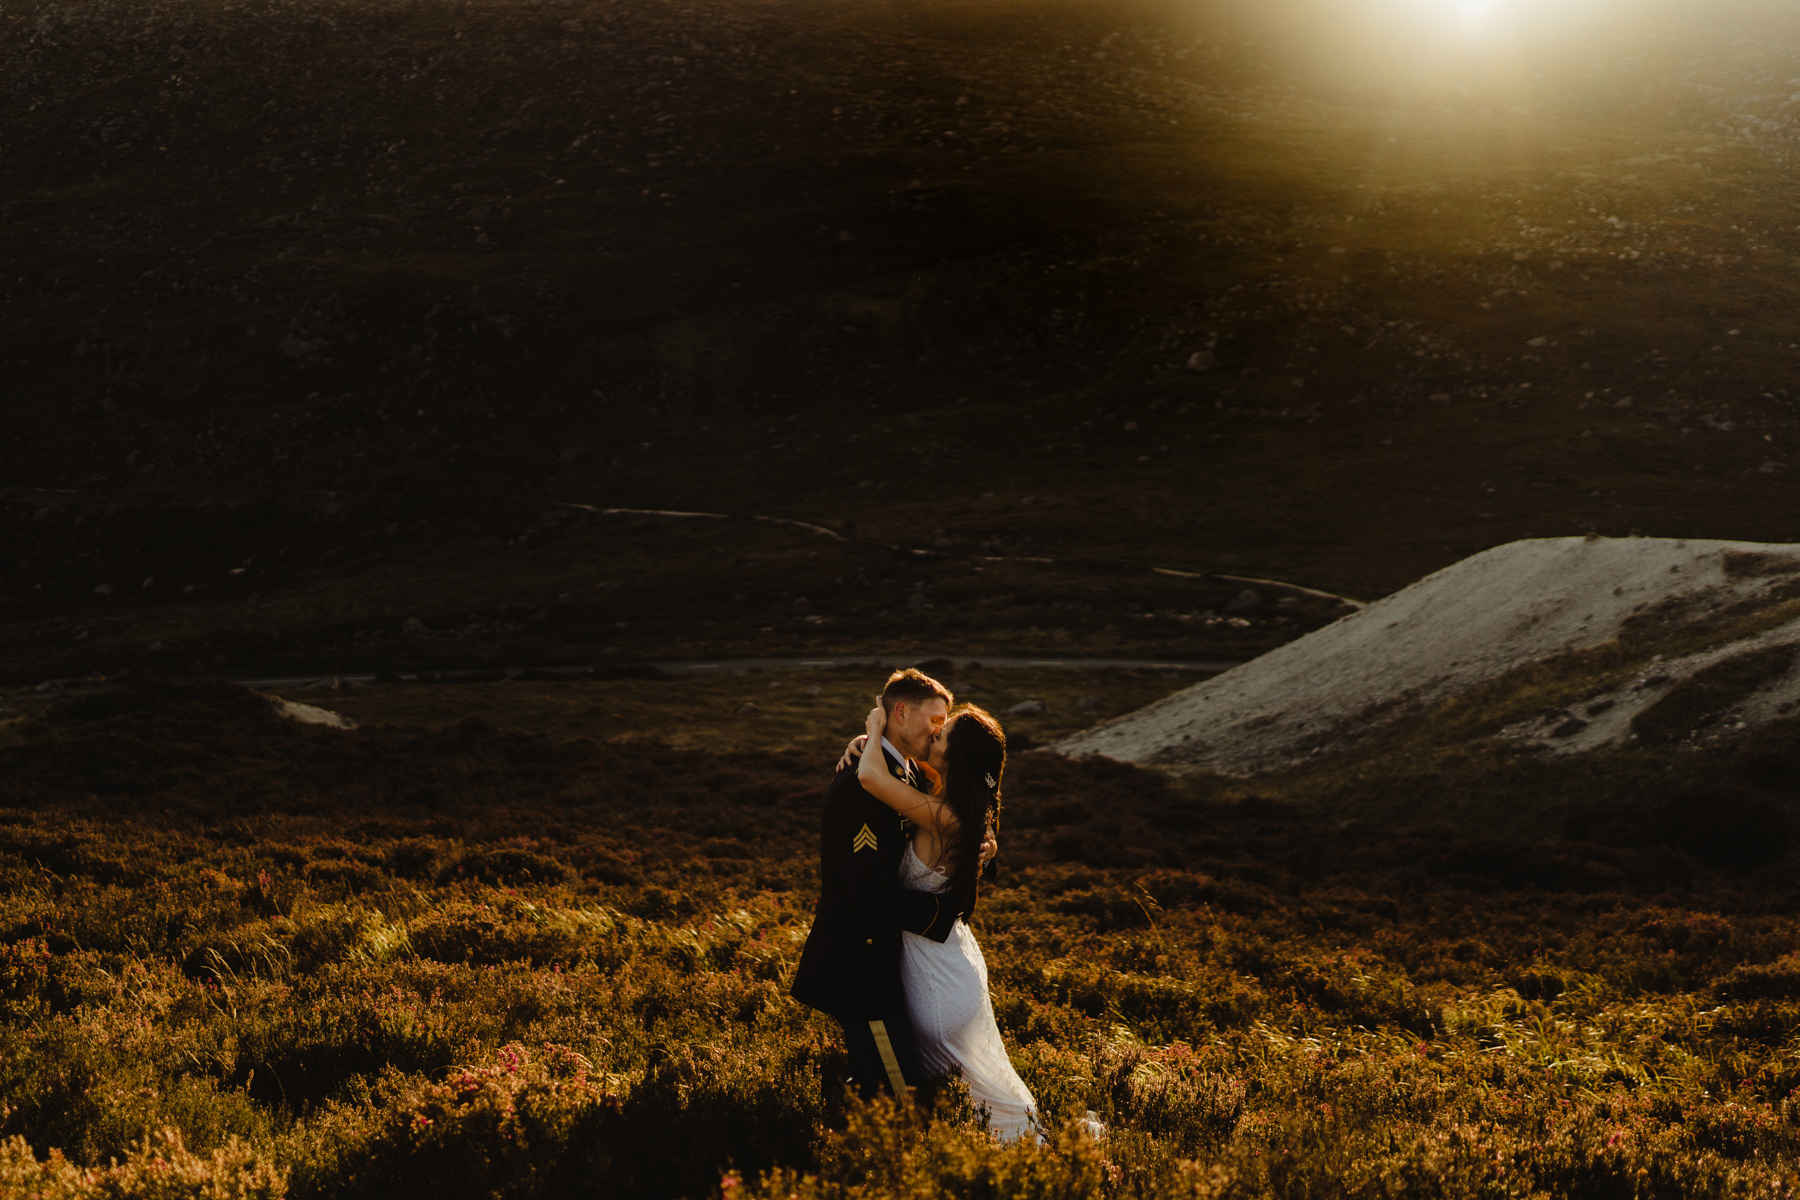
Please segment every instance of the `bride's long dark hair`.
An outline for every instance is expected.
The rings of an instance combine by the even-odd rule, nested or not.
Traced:
[[[943,789],[941,795],[956,817],[954,867],[949,895],[957,915],[965,919],[973,914],[978,896],[980,846],[989,823],[997,826],[1006,756],[1006,741],[1003,729],[991,714],[976,705],[964,705],[948,714],[952,720],[946,736]]]

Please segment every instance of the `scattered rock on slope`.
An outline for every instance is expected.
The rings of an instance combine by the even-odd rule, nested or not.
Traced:
[[[272,697],[272,702],[277,711],[287,718],[306,724],[313,724],[342,729],[353,729],[357,727],[354,721],[335,712],[311,705]]]

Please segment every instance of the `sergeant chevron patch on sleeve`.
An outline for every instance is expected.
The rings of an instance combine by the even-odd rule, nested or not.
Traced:
[[[878,848],[877,839],[867,823],[864,823],[853,839],[853,853],[867,849],[874,850]]]

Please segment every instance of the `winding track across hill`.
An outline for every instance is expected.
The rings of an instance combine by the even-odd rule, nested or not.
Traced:
[[[572,679],[587,677],[608,678],[650,669],[673,677],[757,671],[818,670],[865,668],[873,671],[943,662],[959,667],[1076,669],[1082,670],[1127,669],[1216,674],[1241,664],[1236,661],[1178,662],[1149,660],[1109,659],[890,657],[865,658],[849,656],[835,658],[821,657],[732,659],[553,668],[419,672],[393,676],[399,680],[430,682],[495,678]],[[245,686],[265,690],[302,687],[330,688],[343,685],[375,682],[373,674],[237,681]]]
[[[1116,565],[1176,578],[1205,579],[1272,588],[1281,591],[1334,602],[1354,611],[1365,607],[1365,603],[1338,594],[1277,580],[1206,572],[1195,572],[1138,563],[1112,563]],[[859,537],[854,540],[923,558],[961,558],[976,562],[1057,564],[1061,560],[1039,556],[1001,556],[908,547],[874,538]],[[570,502],[551,502],[546,506],[580,511],[593,516],[650,516],[682,519],[731,520],[732,514],[631,508],[606,508]],[[853,540],[821,524],[785,518],[754,514],[748,519],[764,523],[789,526],[811,532],[848,544]],[[1107,665],[1103,660],[1079,660],[1088,663]]]
[[[739,518],[735,514],[635,508],[608,508],[567,501],[528,501],[542,507],[566,509],[598,517],[656,517],[680,520],[726,521],[741,519],[796,528],[846,544],[858,542],[923,558],[957,558],[986,563],[1014,562],[1052,565],[1068,561],[1047,557],[986,555],[908,547],[863,536],[847,537],[823,524],[760,514]],[[724,671],[826,669],[867,663],[876,668],[915,665],[920,659],[834,657],[801,657],[633,664],[638,669],[649,667],[673,676]],[[1016,658],[948,659],[956,666],[977,663],[995,667],[1041,667],[1079,669],[1142,669],[1192,671],[1215,674],[1241,664],[1237,661],[1169,662],[1151,660]],[[1258,587],[1334,602],[1353,612],[1365,607],[1364,602],[1310,587],[1263,578],[1193,571],[1122,561],[1108,565],[1172,577],[1207,580]],[[522,669],[479,669],[408,673],[396,677],[410,681],[447,681],[505,677],[556,678],[607,677],[632,669],[621,664]],[[354,684],[376,681],[373,674],[313,675],[237,682],[260,689],[332,686],[332,681]],[[0,695],[0,701],[66,694],[111,686],[109,679],[85,677],[43,682],[33,691]],[[21,491],[37,493],[94,494],[77,489],[3,489],[0,495]],[[524,498],[481,496],[482,500],[527,503]]]
[[[332,690],[390,680],[409,682],[475,682],[500,679],[563,680],[624,678],[652,674],[678,678],[699,675],[758,671],[831,670],[861,667],[874,671],[946,661],[956,667],[1029,668],[1089,670],[1120,669],[1217,674],[1242,664],[1234,660],[1187,662],[1124,659],[917,657],[816,657],[725,659],[571,666],[545,668],[473,669],[411,672],[382,677],[371,674],[311,675],[234,681],[257,690]],[[48,681],[31,691],[0,695],[0,702],[15,702],[99,691],[118,686],[121,680],[90,678]]]
[[[1026,563],[1052,565],[1080,562],[1098,564],[1178,578],[1209,580],[1258,587],[1334,602],[1353,612],[1365,607],[1365,603],[1343,595],[1279,580],[1181,569],[1121,560],[1061,559],[1043,556],[995,555],[912,547],[864,535],[846,535],[818,522],[760,514],[740,514],[644,508],[605,507],[570,501],[538,500],[522,497],[453,492],[435,494],[442,498],[525,505],[578,512],[590,517],[652,517],[676,520],[722,521],[743,520],[798,529],[847,545],[863,544],[920,558],[957,559],[985,563]],[[34,496],[213,495],[217,493],[191,489],[90,489],[0,488],[0,497],[29,494]],[[312,496],[335,497],[343,493],[314,490],[267,492],[264,496]],[[371,491],[356,494],[388,496],[394,493]]]

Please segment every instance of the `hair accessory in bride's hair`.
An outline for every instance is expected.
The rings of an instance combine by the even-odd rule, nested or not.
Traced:
[[[984,776],[987,785],[991,788],[997,787],[998,780],[993,774],[989,773]]]

